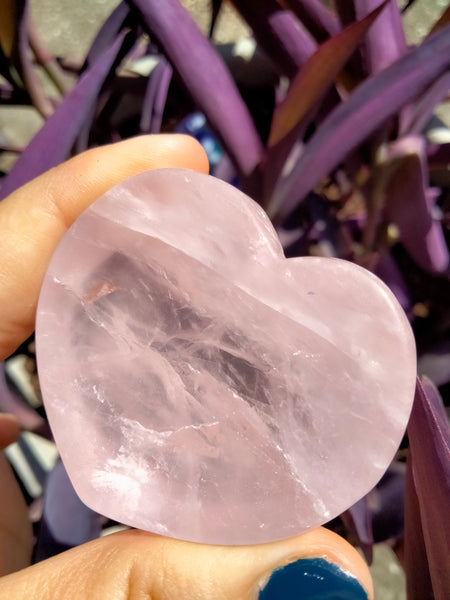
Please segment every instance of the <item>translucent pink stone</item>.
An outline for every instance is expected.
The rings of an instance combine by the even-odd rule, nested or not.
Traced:
[[[241,192],[214,178],[188,171],[168,169],[144,173],[127,180],[103,196],[80,217],[57,247],[43,285],[37,317],[37,339],[39,370],[45,404],[56,441],[70,477],[81,499],[93,509],[126,524],[181,539],[217,544],[259,543],[291,536],[332,519],[375,486],[395,454],[409,417],[415,382],[415,346],[409,324],[391,292],[371,273],[350,263],[334,259],[306,258],[285,259],[274,229],[263,211]]]

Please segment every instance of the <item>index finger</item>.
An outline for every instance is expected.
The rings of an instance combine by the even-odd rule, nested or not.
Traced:
[[[0,267],[0,360],[5,358],[32,333],[38,296],[47,265],[58,242],[77,217],[96,199],[109,189],[127,177],[149,169],[168,167],[185,168],[208,172],[208,163],[203,148],[191,137],[178,135],[140,136],[117,144],[90,150],[49,171],[17,190],[0,204],[0,255],[2,259]]]

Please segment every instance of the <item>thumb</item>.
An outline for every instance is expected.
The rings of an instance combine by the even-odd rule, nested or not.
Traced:
[[[288,600],[316,600],[323,598],[338,600],[371,600],[373,596],[371,580],[367,567],[355,549],[337,535],[323,528],[319,528],[296,537],[273,543],[251,546],[210,546],[174,540],[135,530],[131,530],[112,535],[78,547],[4,578],[0,585],[0,598],[20,600],[58,600],[70,598],[83,598],[87,600],[140,600],[144,598],[155,600]]]

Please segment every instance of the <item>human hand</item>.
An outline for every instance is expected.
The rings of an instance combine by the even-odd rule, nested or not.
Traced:
[[[153,600],[255,600],[291,599],[308,600],[323,598],[357,600],[373,597],[371,579],[366,565],[355,549],[337,535],[322,527],[283,541],[252,546],[232,547],[209,546],[170,539],[140,531],[130,530],[96,540],[29,567],[32,539],[25,504],[6,461],[1,456],[0,470],[0,574],[5,575],[0,581],[0,600],[50,600],[73,598],[119,600],[149,598]],[[67,229],[84,209],[116,183],[136,173],[158,167],[182,167],[208,172],[207,160],[200,146],[189,136],[141,136],[118,144],[88,151],[53,169],[19,189],[0,204],[0,313],[0,360],[5,358],[30,335],[33,329],[38,295],[46,268],[56,245]],[[0,414],[0,449],[18,437],[19,429],[16,419]]]

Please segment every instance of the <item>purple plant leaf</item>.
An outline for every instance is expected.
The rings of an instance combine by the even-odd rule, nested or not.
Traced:
[[[126,32],[122,32],[113,44],[91,68],[84,74],[71,92],[32,140],[3,182],[0,192],[0,199],[5,197],[22,185],[65,160],[69,155],[72,146],[85,120],[91,113],[92,107],[108,74],[115,68],[116,60],[126,36]]]
[[[257,41],[266,54],[273,62],[280,73],[292,78],[301,67],[317,49],[317,45],[311,35],[290,11],[285,10],[274,0],[260,0],[256,3],[252,0],[232,0],[235,6],[251,28]]]
[[[287,216],[322,178],[331,172],[360,144],[383,123],[403,106],[414,99],[446,71],[450,65],[450,27],[441,30],[428,39],[420,46],[412,50],[389,67],[360,84],[352,94],[327,117],[304,148],[300,159],[277,187],[268,210],[271,216],[281,220]]]
[[[373,557],[373,547],[372,516],[369,508],[367,495],[358,501],[340,516],[353,539],[354,537],[357,543],[363,552],[367,562],[371,565]]]
[[[286,160],[295,144],[302,136],[320,104],[319,100],[330,89],[339,73],[355,50],[365,34],[382,9],[383,5],[359,22],[353,23],[347,27],[337,35],[323,43],[300,70],[292,81],[285,98],[276,108],[273,117],[268,143],[267,167],[265,173],[264,185],[265,205],[270,201],[270,197],[284,167]]]
[[[407,484],[407,498],[405,510],[405,567],[407,578],[408,600],[447,600],[450,588],[450,571],[447,566],[450,553],[450,522],[447,518],[450,494],[450,427],[442,401],[437,390],[429,380],[425,378],[421,381],[417,381],[416,394],[408,429],[410,449]]]
[[[411,461],[408,461],[406,477],[405,506],[404,559],[404,568],[406,577],[407,589],[407,596],[408,600],[435,600],[430,574],[430,570],[424,536],[420,511],[420,507],[411,466]]]
[[[428,204],[431,198],[430,191],[427,187],[427,171],[424,138],[411,136],[392,143],[389,148],[386,163],[387,170],[394,166],[385,188],[386,200],[386,214],[389,221],[396,224],[400,232],[400,241],[417,264],[426,271],[437,272],[442,272],[446,270],[449,264],[449,254],[441,224],[432,217],[432,207]]]
[[[85,505],[78,497],[70,481],[63,464],[59,460],[48,476],[45,491],[43,512],[36,547],[36,562],[40,561],[60,553],[68,549],[98,538],[101,532],[101,517]]]
[[[405,111],[405,115],[401,117],[400,135],[417,134],[421,134],[430,120],[437,105],[445,99],[450,89],[450,72],[443,75],[431,85],[429,90],[418,100]]]
[[[342,31],[319,46],[317,50],[293,79],[283,102],[279,104],[275,110],[268,142],[269,147],[278,143],[300,124],[309,111],[317,104],[319,100],[332,85],[337,76],[377,18],[383,10],[383,4],[361,20],[348,26]]]
[[[160,75],[159,85],[154,100],[150,130],[151,133],[160,133],[164,110],[171,81],[173,72],[171,65],[166,60],[164,66],[164,67]]]
[[[310,58],[293,79],[284,100],[278,104],[274,112],[268,143],[268,153],[266,159],[266,168],[264,174],[264,194],[263,207],[270,203],[270,197],[284,167],[286,161],[293,147],[302,136],[320,106],[320,100],[331,88],[335,80],[373,23],[377,18],[386,3],[382,3],[378,8],[360,21],[353,23],[319,46],[317,50]]]
[[[164,108],[172,76],[172,67],[164,57],[160,57],[158,63],[151,72],[149,76],[141,114],[140,129],[142,132],[159,133],[161,126]]]
[[[18,392],[12,390],[8,384],[6,378],[4,362],[0,362],[0,412],[10,413],[16,416],[20,423],[22,429],[40,434],[47,438],[50,437],[48,425],[45,420],[28,405]]]
[[[284,0],[283,4],[292,11],[312,34],[318,42],[323,42],[329,37],[336,35],[340,30],[340,25],[338,20],[334,14],[319,0]]]
[[[373,74],[378,73],[396,61],[407,52],[407,46],[401,18],[401,14],[396,0],[390,0],[380,16],[369,30],[365,39],[365,60],[368,73]],[[354,0],[356,15],[357,19],[362,19],[380,5],[380,0]]]
[[[120,31],[127,33],[129,24],[131,30],[127,35],[114,63],[118,64],[126,56],[128,60],[132,60],[140,51],[139,44],[135,43],[140,34],[129,16],[129,10],[126,4],[121,4],[112,13],[101,29],[93,43],[81,71],[82,74],[87,67],[97,61],[103,50],[108,47],[108,40],[112,46]],[[120,77],[112,77],[114,69],[112,69],[105,81],[96,103],[92,103],[90,111],[86,116],[77,136],[72,153],[77,154],[83,152],[88,149],[92,136],[96,143],[105,143],[104,139],[100,140],[92,134],[93,130],[102,128],[105,136],[110,135],[107,141],[112,141],[114,135],[112,123],[105,124],[104,119],[107,111],[114,102],[113,97],[114,84]],[[110,85],[105,84],[110,79]],[[99,112],[98,107],[103,107]]]
[[[128,0],[129,5],[135,7],[141,14],[149,33],[159,41],[167,57],[177,71],[199,108],[206,116],[211,126],[239,171],[244,183],[250,186],[249,182],[261,161],[263,153],[262,144],[249,112],[238,91],[229,72],[209,41],[200,31],[186,10],[175,0],[166,0],[163,4],[158,0]]]
[[[84,63],[81,69],[82,73],[99,60],[102,55],[113,43],[119,33],[122,29],[126,20],[130,13],[130,9],[126,2],[121,2],[113,11],[103,24],[97,34],[88,52]]]

